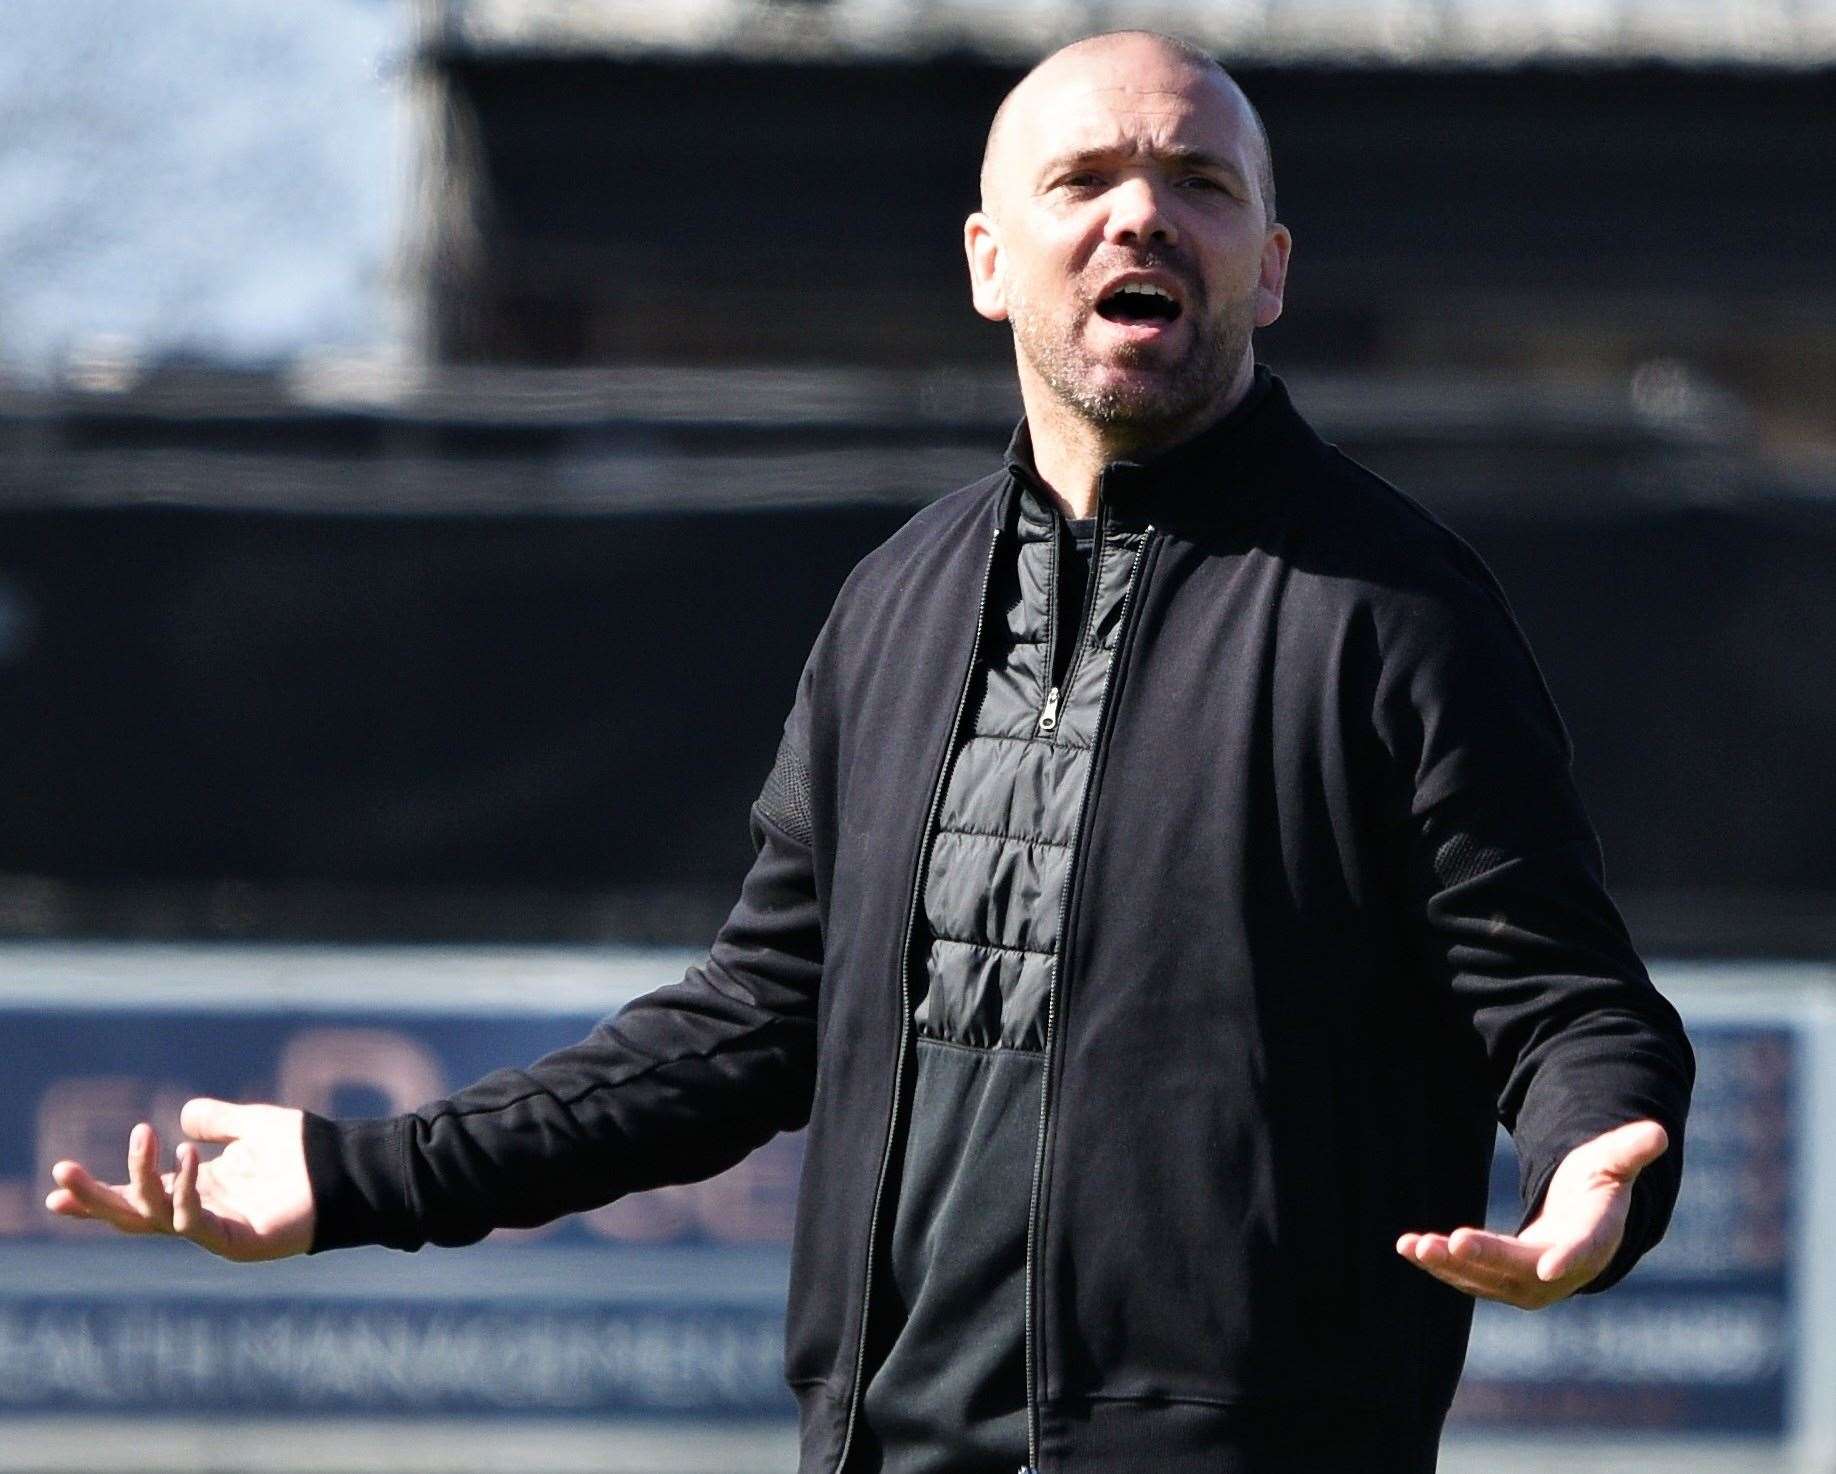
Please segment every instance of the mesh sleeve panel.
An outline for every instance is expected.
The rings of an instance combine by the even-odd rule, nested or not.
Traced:
[[[813,841],[813,823],[810,799],[810,778],[806,763],[787,735],[780,743],[774,763],[757,801],[757,806],[764,816],[790,837],[807,848]]]

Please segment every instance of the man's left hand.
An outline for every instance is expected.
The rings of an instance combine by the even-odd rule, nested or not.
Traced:
[[[1473,1296],[1537,1310],[1572,1294],[1598,1275],[1611,1261],[1622,1240],[1634,1179],[1669,1148],[1667,1132],[1654,1120],[1640,1120],[1615,1128],[1576,1147],[1564,1158],[1549,1181],[1540,1215],[1514,1237],[1465,1226],[1448,1233],[1405,1233],[1396,1244],[1397,1252],[1424,1271]]]

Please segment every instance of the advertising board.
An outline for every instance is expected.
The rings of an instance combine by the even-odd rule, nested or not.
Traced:
[[[631,995],[680,977],[687,954],[647,952],[17,946],[0,949],[0,1008],[9,1066],[0,1088],[0,1416],[122,1419],[172,1410],[246,1418],[686,1419],[704,1425],[786,1422],[793,1410],[781,1379],[783,1308],[802,1139],[782,1136],[715,1180],[632,1197],[538,1230],[498,1232],[480,1246],[407,1255],[378,1248],[257,1267],[227,1265],[167,1239],[128,1239],[51,1217],[41,1207],[51,1161],[74,1156],[113,1173],[132,1123],[149,1118],[171,1144],[181,1103],[194,1094],[286,1102],[334,1115],[390,1114],[576,1039]],[[1668,969],[1659,978],[1687,1018],[1700,1063],[1683,1190],[1668,1237],[1620,1288],[1532,1314],[1481,1304],[1451,1437],[1742,1438],[1814,1461],[1833,1446],[1832,1276],[1811,1246],[1833,1241],[1831,1150],[1813,1123],[1836,1118],[1836,989],[1815,970]],[[1515,1159],[1501,1134],[1489,1221],[1510,1228],[1518,1218]]]

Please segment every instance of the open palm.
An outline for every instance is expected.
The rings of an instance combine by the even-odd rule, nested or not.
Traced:
[[[1668,1149],[1668,1136],[1659,1122],[1645,1120],[1622,1125],[1570,1150],[1550,1179],[1539,1216],[1514,1236],[1472,1227],[1456,1228],[1451,1234],[1405,1233],[1395,1245],[1398,1253],[1430,1274],[1469,1294],[1535,1310],[1569,1296],[1598,1275],[1611,1261],[1623,1237],[1633,1183],[1639,1173]]]
[[[180,1125],[190,1139],[177,1147],[177,1171],[160,1173],[158,1137],[149,1123],[140,1123],[129,1135],[127,1183],[104,1185],[77,1161],[60,1161],[51,1168],[56,1188],[46,1198],[47,1209],[62,1216],[100,1221],[129,1234],[161,1233],[183,1237],[224,1258],[240,1261],[275,1259],[305,1252],[310,1247],[315,1210],[304,1158],[302,1112],[269,1105],[243,1105],[201,1097],[185,1103]],[[204,1163],[197,1141],[227,1144],[219,1157]]]

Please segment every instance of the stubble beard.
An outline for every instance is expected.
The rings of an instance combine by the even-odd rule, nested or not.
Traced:
[[[1114,442],[1146,443],[1169,431],[1188,428],[1223,394],[1246,350],[1254,327],[1252,302],[1233,302],[1217,317],[1207,316],[1203,299],[1196,296],[1185,308],[1197,324],[1190,347],[1180,359],[1170,361],[1154,346],[1123,344],[1104,361],[1091,354],[1082,340],[1083,325],[1095,304],[1081,301],[1065,321],[1055,322],[1023,300],[1010,300],[1009,320],[1018,350],[1061,405]],[[1148,370],[1121,378],[1105,371],[1113,367]]]

